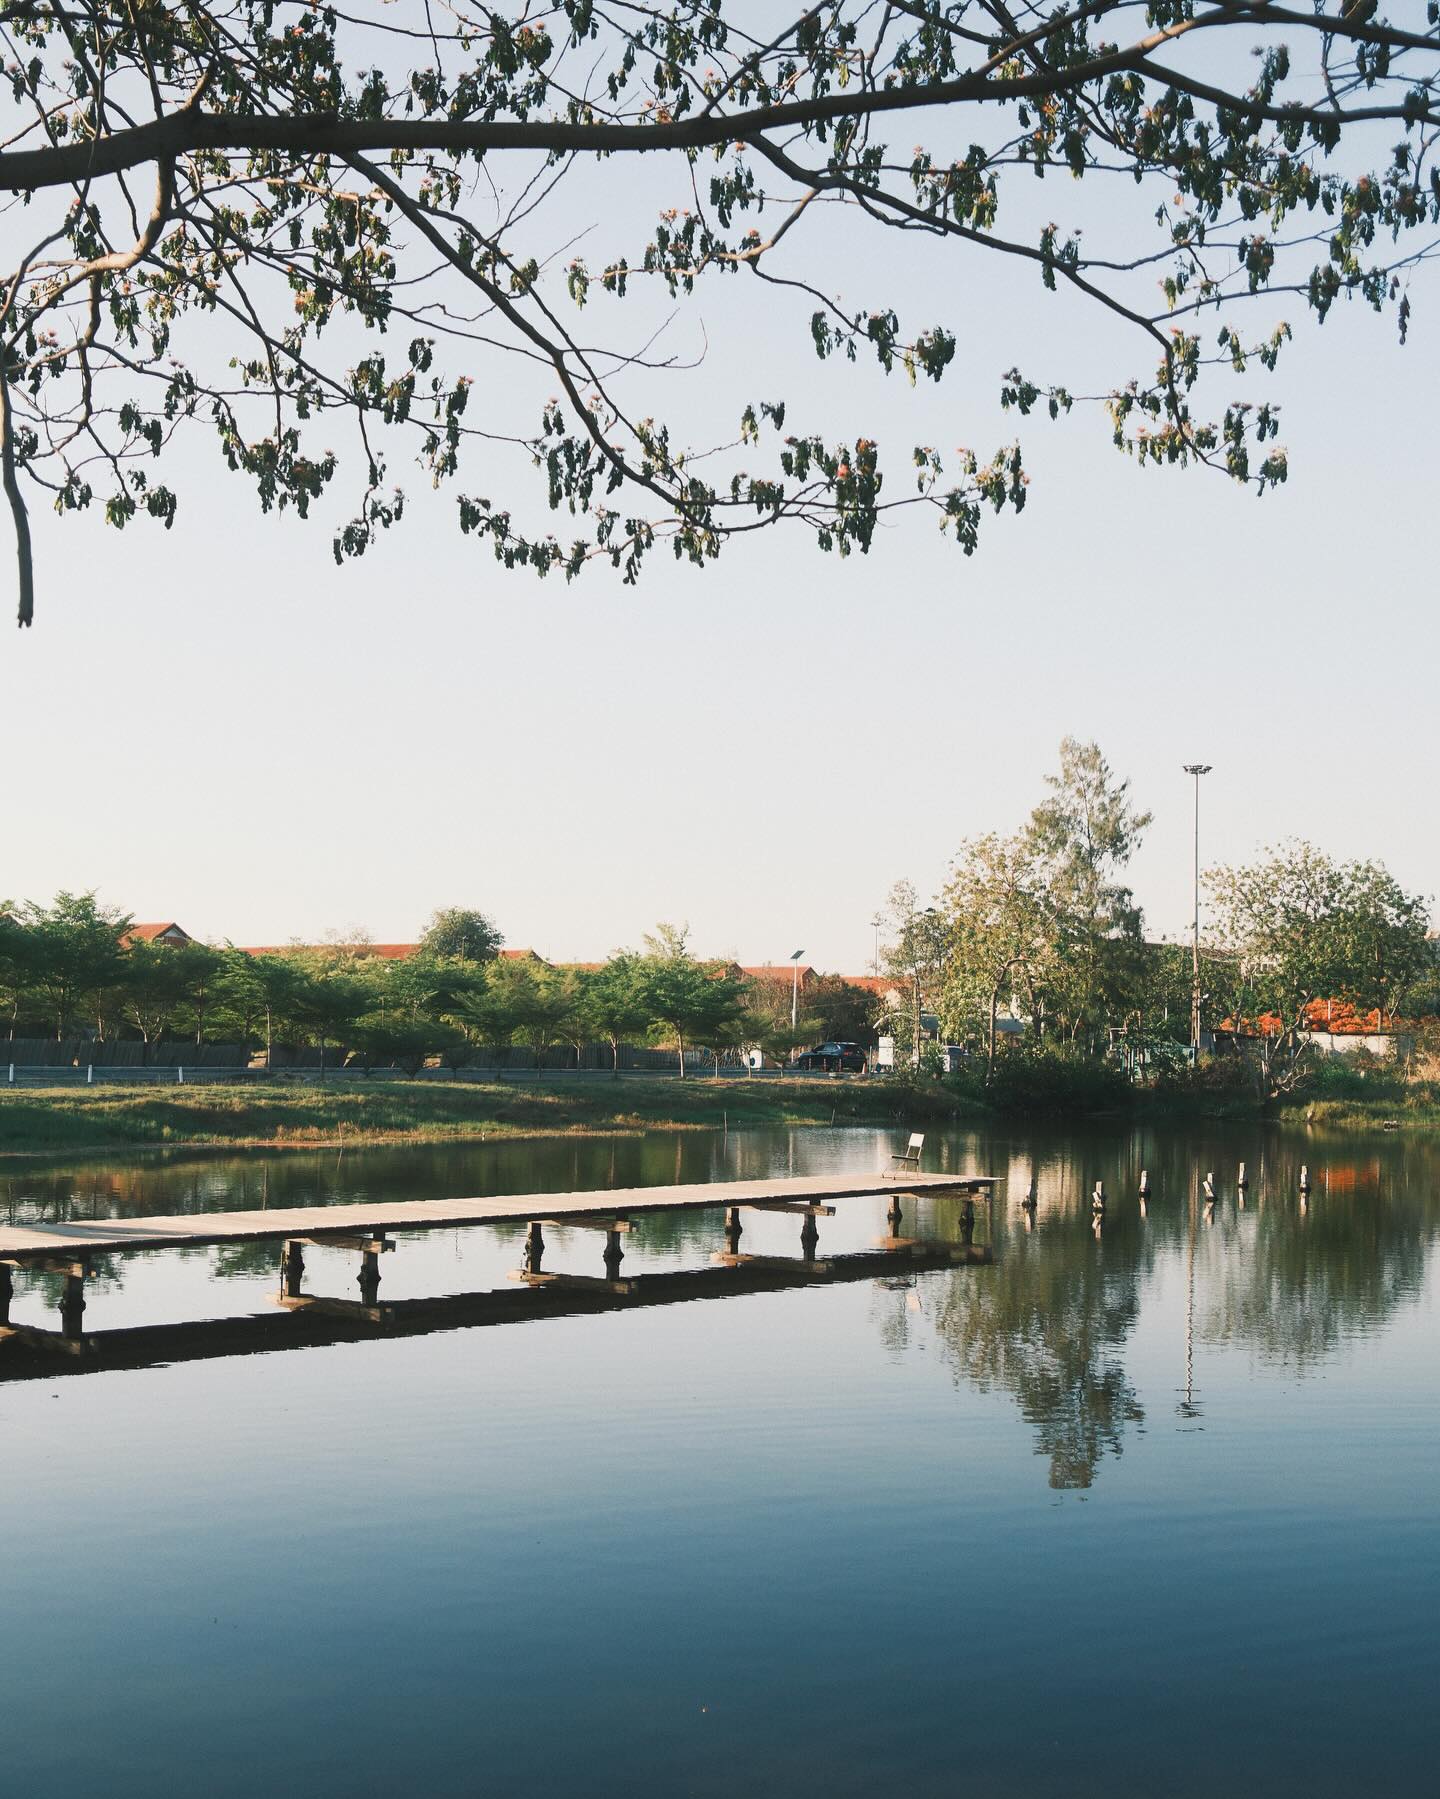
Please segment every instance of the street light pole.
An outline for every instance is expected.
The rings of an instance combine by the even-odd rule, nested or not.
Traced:
[[[874,931],[874,956],[872,966],[872,972],[878,978],[880,972],[879,965],[879,934],[883,921],[882,916],[878,913],[872,917],[871,924]]]
[[[802,948],[791,955],[792,967],[792,1034],[798,1030],[798,985],[799,959],[805,953]]]
[[[1199,815],[1199,785],[1200,777],[1211,772],[1211,765],[1191,764],[1184,765],[1184,771],[1194,778],[1194,895],[1192,959],[1191,1046],[1193,1068],[1198,1066],[1201,1037],[1201,985],[1199,951],[1200,891]]]

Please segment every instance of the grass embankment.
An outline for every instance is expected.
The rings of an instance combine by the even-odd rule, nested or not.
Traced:
[[[1300,1098],[1283,1104],[1278,1110],[1282,1121],[1351,1131],[1429,1129],[1440,1129],[1440,1081],[1396,1082],[1394,1090],[1358,1096]]]
[[[0,1154],[178,1145],[293,1146],[609,1134],[658,1129],[905,1122],[931,1115],[949,1119],[970,1108],[954,1096],[851,1081],[696,1078],[684,1080],[595,1079],[513,1083],[401,1081],[325,1086],[62,1087],[0,1090]]]

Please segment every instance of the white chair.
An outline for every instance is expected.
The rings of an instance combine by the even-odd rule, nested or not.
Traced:
[[[904,1170],[919,1170],[925,1137],[924,1133],[911,1133],[906,1149],[902,1152],[895,1152],[892,1156],[892,1172],[898,1173]]]

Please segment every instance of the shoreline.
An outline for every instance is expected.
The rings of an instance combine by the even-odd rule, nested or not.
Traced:
[[[952,1121],[988,1113],[943,1090],[922,1096],[858,1084],[821,1085],[812,1080],[756,1082],[695,1077],[692,1082],[625,1080],[617,1088],[556,1078],[554,1084],[373,1082],[363,1088],[196,1086],[188,1089],[36,1087],[0,1092],[0,1164],[68,1154],[105,1155],[161,1150],[322,1149],[638,1136],[653,1130],[677,1131],[774,1126],[878,1125],[902,1128],[910,1118]]]
[[[616,1087],[593,1080],[568,1081],[561,1075],[546,1084],[380,1081],[358,1088],[228,1086],[0,1089],[0,1166],[65,1155],[108,1156],[159,1151],[316,1150],[636,1137],[645,1133],[776,1127],[974,1125],[1057,1124],[1080,1128],[1131,1123],[1251,1123],[1379,1135],[1440,1128],[1440,1108],[1424,1101],[1407,1106],[1403,1097],[1299,1101],[1273,1107],[1195,1094],[1138,1095],[1129,1107],[1001,1111],[942,1086],[801,1080],[694,1077],[692,1081],[627,1079]]]

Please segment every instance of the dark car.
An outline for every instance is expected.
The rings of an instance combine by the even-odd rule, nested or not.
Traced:
[[[797,1057],[794,1067],[802,1071],[845,1072],[865,1072],[866,1056],[860,1045],[854,1042],[826,1042]]]

